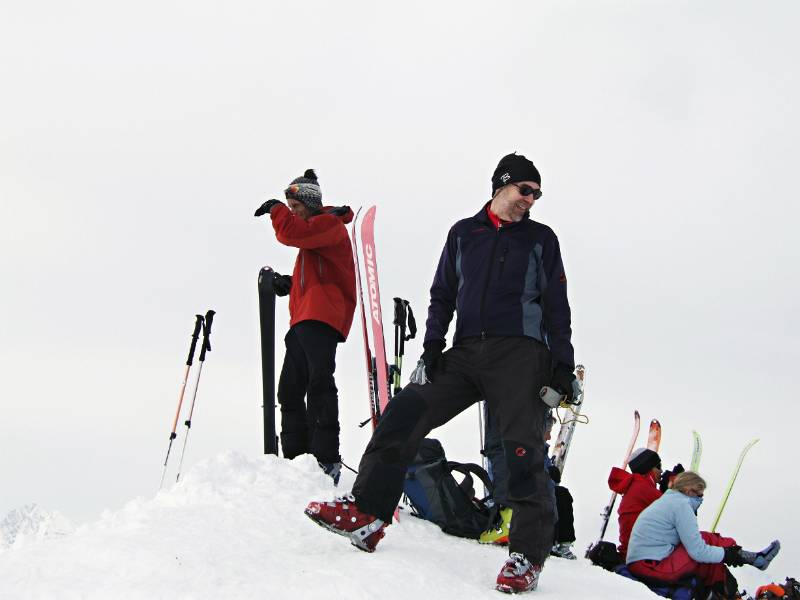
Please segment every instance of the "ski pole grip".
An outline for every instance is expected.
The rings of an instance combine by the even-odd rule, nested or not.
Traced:
[[[192,365],[197,343],[203,322],[204,319],[202,315],[196,314],[196,320],[192,336],[192,339],[188,356],[186,364],[188,367]]]
[[[393,298],[394,306],[394,318],[393,325],[398,326],[405,328],[406,320],[406,313],[403,299],[396,297]]]
[[[563,396],[554,389],[548,386],[543,386],[541,389],[539,394],[541,399],[545,404],[551,408],[555,408],[559,406],[562,400]]]
[[[205,355],[207,351],[211,351],[210,341],[211,329],[215,313],[213,310],[209,310],[206,314],[203,327],[204,337],[199,359],[202,363],[205,359]]]

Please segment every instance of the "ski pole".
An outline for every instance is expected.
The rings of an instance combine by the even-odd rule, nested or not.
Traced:
[[[201,328],[203,324],[204,317],[198,313],[191,338],[191,342],[188,356],[180,389],[178,405],[170,435],[168,448],[164,462],[161,481],[159,488],[160,490],[163,485],[165,474],[173,440],[176,438],[176,431],[177,423],[180,413],[184,396],[186,384],[191,366],[192,366],[194,355]]]
[[[481,467],[485,470],[487,470],[487,460],[485,448],[484,434],[483,413],[485,406],[485,400],[477,402],[478,410],[479,438],[480,443]],[[484,497],[488,495],[488,491],[484,483]]]
[[[210,310],[206,313],[203,325],[203,341],[199,358],[199,365],[194,387],[193,397],[188,418],[185,422],[186,429],[184,439],[176,480],[177,483],[180,477],[182,466],[191,425],[191,421],[193,413],[202,371],[205,359],[206,352],[211,351],[210,340],[211,328],[213,320],[216,311]]]
[[[393,323],[395,327],[395,363],[392,368],[394,388],[393,393],[395,396],[401,389],[401,380],[402,362],[404,355],[404,348],[405,342],[415,338],[417,330],[416,323],[409,301],[395,296],[394,301],[394,319]],[[407,330],[411,332],[406,336]]]
[[[393,391],[393,396],[399,393],[400,389],[401,351],[402,339],[405,332],[405,318],[404,309],[401,298],[395,297],[394,299],[394,363],[392,366],[392,378],[394,386]]]

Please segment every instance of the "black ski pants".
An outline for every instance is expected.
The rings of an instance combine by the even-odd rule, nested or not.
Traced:
[[[497,420],[487,405],[484,414],[484,451],[489,463],[489,472],[493,485],[493,498],[496,503],[502,506],[509,506],[508,494],[509,482],[509,469],[506,463],[506,457],[502,442]],[[555,543],[570,542],[575,542],[573,499],[568,489],[560,485],[550,477],[547,467],[551,462],[547,458],[542,466],[547,474],[549,492],[555,503],[554,519],[555,525]],[[544,430],[542,434],[544,440]]]
[[[291,327],[285,337],[286,352],[278,386],[277,394],[281,412],[281,445],[284,457],[291,459],[310,451],[320,463],[340,462],[339,444],[338,393],[334,378],[336,350],[341,337],[335,329],[323,322],[309,320],[298,323]]]
[[[556,484],[555,493],[558,520],[556,524],[555,543],[570,543],[575,542],[576,538],[574,523],[573,498],[567,488]]]
[[[542,343],[527,337],[491,337],[483,340],[476,338],[464,340],[442,355],[432,383],[422,385],[410,384],[391,400],[374,433],[362,458],[353,491],[359,509],[389,522],[401,496],[407,467],[413,461],[422,440],[432,429],[442,425],[481,399],[486,400],[497,419],[509,470],[509,504],[515,509],[510,532],[509,551],[522,553],[535,564],[543,564],[552,546],[554,528],[553,503],[544,469],[545,446],[542,434],[547,407],[539,398],[538,391],[551,378],[550,352]]]

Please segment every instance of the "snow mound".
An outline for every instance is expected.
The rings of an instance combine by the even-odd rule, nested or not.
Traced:
[[[69,535],[49,536],[14,545],[0,555],[0,578],[3,598],[182,598],[402,600],[426,597],[498,600],[503,597],[493,589],[495,578],[506,555],[505,550],[445,535],[434,525],[405,514],[389,530],[374,555],[354,549],[346,539],[319,528],[302,513],[309,500],[333,498],[337,491],[310,456],[289,461],[270,456],[250,458],[236,452],[226,452],[195,466],[181,482],[149,499],[135,499],[116,512],[106,512],[97,522],[79,527]],[[573,561],[549,559],[539,589],[531,598],[653,598],[652,593],[639,584],[595,568],[583,559]],[[352,477],[339,488],[344,492]]]

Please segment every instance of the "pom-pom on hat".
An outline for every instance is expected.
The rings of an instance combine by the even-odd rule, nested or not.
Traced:
[[[287,199],[293,199],[301,202],[313,212],[322,208],[322,195],[316,174],[313,169],[307,169],[301,177],[295,178],[285,190],[285,195]]]

